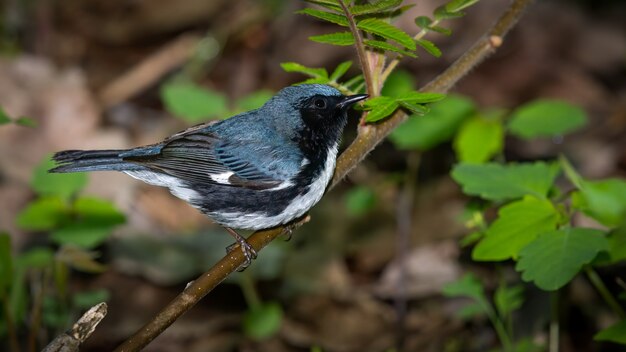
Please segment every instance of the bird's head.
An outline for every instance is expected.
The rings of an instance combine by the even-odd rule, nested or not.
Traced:
[[[364,94],[346,96],[336,89],[327,85],[317,84],[303,84],[287,87],[278,92],[275,97],[266,104],[270,106],[281,106],[292,112],[286,116],[281,113],[281,124],[289,125],[301,135],[306,134],[310,138],[318,139],[322,138],[332,143],[336,142],[340,137],[347,120],[347,110],[354,104],[368,97]]]

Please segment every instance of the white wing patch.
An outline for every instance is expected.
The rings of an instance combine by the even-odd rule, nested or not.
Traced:
[[[184,186],[180,180],[174,177],[149,171],[125,171],[123,172],[134,178],[149,184],[157,186],[167,187],[173,195],[189,203],[192,203],[194,199],[198,199],[200,196],[197,192]]]
[[[228,171],[223,173],[217,174],[209,174],[210,178],[214,181],[221,184],[230,185],[229,178],[234,174],[232,171]]]

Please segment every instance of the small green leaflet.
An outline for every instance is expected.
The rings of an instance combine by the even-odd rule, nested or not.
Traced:
[[[423,29],[430,29],[431,24],[433,23],[432,19],[426,16],[419,16],[415,18],[415,24],[419,27]]]
[[[555,163],[548,164],[543,162],[512,164],[501,165],[497,163],[475,164],[462,163],[455,166],[452,172],[453,179],[462,186],[464,193],[495,201],[499,201],[520,198],[526,195],[533,195],[539,198],[545,198],[560,170],[559,165]]]
[[[18,227],[24,230],[35,231],[42,231],[51,230],[70,220],[70,208],[64,200],[57,196],[43,196],[29,203],[17,216],[16,221]]]
[[[0,125],[7,124],[12,122],[12,119],[6,114],[2,108],[0,108]]]
[[[295,62],[286,62],[280,64],[284,71],[289,72],[296,72],[304,74],[314,78],[324,78],[328,79],[328,73],[325,69],[321,68],[310,68]]]
[[[335,33],[320,35],[310,36],[309,39],[315,42],[340,46],[349,46],[355,43],[352,33],[348,32],[339,32]]]
[[[507,286],[502,283],[496,290],[494,294],[494,302],[499,315],[502,317],[505,317],[509,315],[514,311],[518,309],[522,306],[524,300],[523,295],[524,289],[522,285]]]
[[[487,230],[486,235],[477,245],[472,252],[472,259],[479,261],[499,261],[517,257],[521,249],[531,242],[541,233],[555,229],[559,219],[559,214],[550,201],[529,196],[499,208],[498,217]]]
[[[321,6],[332,11],[342,12],[342,9],[338,1],[339,0],[303,0],[309,3]]]
[[[255,307],[251,307],[249,311],[247,311],[243,318],[243,326],[246,336],[259,340],[270,337],[278,332],[282,323],[283,317],[283,311],[280,305],[275,302],[269,302]]]
[[[430,54],[437,58],[441,57],[442,53],[440,49],[432,42],[428,40],[424,39],[420,39],[416,41],[417,44]]]
[[[228,111],[226,97],[222,94],[218,92],[209,90],[190,82],[172,82],[161,85],[161,97],[168,111],[174,115],[192,123],[200,122],[210,117],[225,118]]]
[[[415,42],[411,36],[394,26],[381,20],[373,18],[369,18],[358,22],[357,27],[362,30],[396,42],[403,46],[407,49],[412,51],[416,50],[416,46]]]
[[[379,0],[381,1],[374,2],[370,4],[356,5],[351,7],[350,11],[354,16],[358,16],[368,14],[379,13],[388,11],[392,10],[401,4],[403,0]]]
[[[471,273],[467,273],[460,279],[458,281],[449,283],[444,286],[442,290],[443,295],[447,297],[468,297],[474,300],[474,302],[462,308],[459,312],[460,317],[466,319],[481,313],[489,313],[492,309],[486,297],[482,283]]]
[[[295,12],[299,14],[304,14],[326,21],[337,24],[341,26],[348,27],[349,25],[348,21],[344,15],[314,9],[310,8],[305,8],[305,9]]]
[[[367,122],[375,122],[385,118],[395,112],[399,108],[399,103],[394,99],[390,97],[380,96],[379,97],[373,98],[366,101],[363,106],[366,110],[370,110],[366,118]]]
[[[414,58],[418,57],[414,53],[404,50],[393,45],[383,41],[366,39],[364,42],[365,45],[375,49],[379,49],[385,51],[390,51],[394,52],[410,57]]]
[[[337,80],[343,76],[349,69],[352,65],[352,61],[346,61],[339,64],[330,76],[329,79],[330,81],[337,82]]]
[[[593,181],[581,180],[579,191],[572,195],[572,204],[574,208],[580,210],[587,215],[595,219],[606,226],[617,226],[626,222],[626,180],[618,179],[604,179],[606,180]]]
[[[447,13],[453,13],[458,12],[473,5],[479,1],[480,0],[452,0],[445,5]]]
[[[439,20],[452,19],[461,17],[465,14],[461,12],[451,12],[448,10],[446,5],[443,5],[439,7],[434,11],[434,16],[436,20]]]
[[[512,114],[508,127],[511,133],[519,137],[526,139],[541,137],[548,137],[562,135],[573,131],[583,126],[587,123],[587,118],[585,112],[581,109],[566,102],[553,100],[537,100],[517,108]]]
[[[84,188],[88,181],[88,176],[84,173],[64,173],[60,174],[52,173],[47,172],[57,164],[48,156],[35,168],[31,181],[31,185],[36,192],[40,195],[47,195],[58,196],[63,199],[68,199]]]
[[[520,257],[515,269],[522,272],[522,280],[527,281],[533,281],[539,288],[550,291],[557,290],[566,284],[581,270],[583,266],[591,262],[599,252],[608,250],[608,243],[603,231],[583,228],[567,228],[543,233],[519,252]]]

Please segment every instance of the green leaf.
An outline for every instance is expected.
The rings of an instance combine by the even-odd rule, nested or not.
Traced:
[[[611,262],[612,263],[616,263],[620,261],[626,260],[626,222],[619,227],[611,231],[608,236],[608,240],[609,246],[608,250]]]
[[[278,332],[282,323],[283,313],[281,306],[275,302],[270,302],[254,308],[247,311],[243,319],[243,325],[246,336],[254,339],[261,340],[272,336]]]
[[[595,229],[577,228],[567,228],[543,233],[519,252],[520,258],[515,268],[522,273],[522,280],[527,281],[533,281],[539,288],[550,291],[559,289],[570,281],[581,269],[585,265],[589,263],[597,256],[599,252],[607,250],[608,243],[603,232]]]
[[[345,197],[345,205],[347,210],[350,215],[355,216],[360,216],[365,214],[369,211],[375,206],[376,202],[376,195],[370,188],[362,186],[358,186],[360,187],[355,187],[348,192]]]
[[[505,317],[509,316],[512,312],[518,309],[522,306],[524,300],[523,295],[524,290],[522,285],[517,285],[509,287],[505,285],[500,285],[496,290],[494,294],[494,302],[497,310],[500,317]]]
[[[449,36],[453,33],[452,32],[450,29],[439,26],[431,26],[429,29],[434,32],[436,32],[444,35]]]
[[[528,139],[539,137],[546,137],[562,135],[573,131],[585,125],[587,121],[586,113],[581,109],[566,102],[553,100],[537,100],[517,108],[512,114],[508,127],[511,133],[521,138]]]
[[[455,315],[461,319],[467,321],[479,316],[483,316],[486,314],[485,307],[477,302],[473,302],[462,307],[455,312]]]
[[[419,104],[430,103],[440,101],[445,98],[444,94],[437,93],[433,93],[425,92],[427,93],[412,91],[403,94],[395,99],[399,102],[406,102],[415,104]]]
[[[414,19],[417,26],[423,29],[430,29],[431,24],[432,26],[433,21],[432,19],[426,16],[420,16]]]
[[[425,116],[410,118],[391,133],[390,138],[397,148],[405,150],[412,149],[427,150],[437,145],[450,139],[454,134],[461,123],[474,109],[474,105],[469,99],[452,95],[439,102],[429,105],[430,110]]]
[[[87,273],[102,273],[106,271],[106,266],[96,261],[99,256],[98,252],[89,251],[73,245],[64,245],[57,251],[56,260],[76,270]]]
[[[335,33],[320,35],[310,36],[309,39],[315,42],[340,46],[349,46],[355,43],[352,33],[348,32],[339,32]]]
[[[40,195],[45,195],[58,196],[64,199],[68,199],[84,188],[88,181],[88,176],[84,173],[55,173],[55,174],[47,172],[57,164],[49,157],[47,157],[34,169],[31,185],[34,190]]]
[[[430,54],[437,58],[441,57],[442,53],[440,49],[432,42],[428,40],[424,39],[420,39],[416,41],[416,43]]]
[[[386,42],[377,40],[371,40],[367,39],[363,41],[365,45],[375,49],[379,49],[385,51],[389,51],[398,53],[409,57],[415,58],[418,56],[417,55],[411,52],[404,50]]]
[[[339,0],[303,0],[309,3],[317,5],[333,11],[343,12],[342,11],[342,9],[338,1]]]
[[[11,238],[9,234],[3,231],[0,235],[0,298],[6,297],[7,292],[11,285],[13,278],[13,264],[12,255]]]
[[[200,122],[212,117],[225,118],[228,110],[226,97],[220,93],[206,89],[190,82],[172,82],[161,85],[161,97],[167,110],[174,115],[192,123]]]
[[[412,51],[416,50],[416,44],[412,37],[403,31],[388,23],[375,18],[368,18],[358,22],[357,27],[362,30],[377,35],[386,39],[395,41],[407,49]]]
[[[373,122],[381,120],[395,112],[399,105],[393,98],[381,96],[371,99],[367,100],[363,105],[364,109],[369,110],[369,112],[366,118],[366,122]]]
[[[458,18],[464,16],[464,13],[460,12],[449,12],[446,5],[439,6],[441,7],[436,8],[434,12],[434,16],[436,20],[442,20]]]
[[[471,273],[466,273],[462,278],[457,281],[449,283],[444,286],[442,290],[443,295],[447,297],[468,297],[480,302],[481,301],[487,301],[482,283]]]
[[[473,5],[479,1],[480,0],[452,0],[445,5],[447,12],[451,13],[458,12]]]
[[[330,81],[335,82],[347,72],[352,65],[352,61],[345,61],[341,63],[340,63],[329,77]]]
[[[381,91],[382,96],[398,97],[407,93],[415,90],[416,85],[414,76],[407,71],[399,69],[400,70],[395,70],[390,74],[385,82],[383,87]]]
[[[105,289],[97,289],[99,290],[82,291],[75,293],[72,298],[73,306],[79,309],[88,309],[102,302],[105,302],[109,300],[111,295],[109,291]]]
[[[453,168],[452,175],[453,179],[461,185],[465,194],[479,196],[485,199],[500,201],[520,198],[526,195],[533,195],[538,198],[545,198],[559,172],[559,165],[555,163],[548,164],[543,162],[511,164],[502,165],[497,163],[477,164],[458,164]]]
[[[325,21],[337,24],[341,26],[348,27],[349,25],[348,21],[343,14],[332,13],[324,11],[314,9],[310,8],[306,8],[295,13],[308,15]]]
[[[626,344],[626,318],[616,324],[609,327],[599,332],[594,336],[594,340],[599,341],[608,341],[621,344]]]
[[[12,119],[6,114],[4,110],[0,107],[0,125],[7,124],[12,122]]]
[[[33,119],[25,117],[20,117],[15,120],[16,125],[21,125],[21,126],[33,128],[38,126],[37,121],[33,120]]]
[[[371,14],[384,12],[394,8],[400,5],[403,0],[380,0],[370,4],[356,5],[351,7],[350,11],[354,16],[358,16],[367,14]]]
[[[399,101],[400,106],[405,109],[409,111],[411,114],[416,115],[424,115],[428,113],[429,111],[428,107],[424,106],[425,105],[414,104],[407,102],[403,101]]]
[[[614,227],[626,222],[626,181],[621,179],[608,179],[597,181],[588,181],[584,180],[580,181],[580,191],[572,194],[572,203],[574,208],[580,210],[587,215],[595,219],[606,226]]]
[[[504,139],[504,129],[500,120],[492,118],[490,119],[477,115],[463,124],[455,137],[454,146],[458,159],[462,162],[473,163],[482,163],[487,161],[502,151]]]
[[[316,78],[322,77],[328,79],[328,74],[326,70],[322,68],[310,68],[294,62],[286,62],[281,64],[281,66],[285,72],[295,72],[300,73]]]
[[[248,95],[243,97],[236,102],[237,111],[247,111],[257,109],[264,105],[270,98],[274,95],[272,91],[266,90],[260,90],[252,93]]]
[[[57,227],[61,224],[69,220],[70,214],[70,210],[66,203],[58,197],[50,196],[44,196],[28,204],[28,206],[19,213],[16,220],[18,227],[24,230],[35,231],[42,231],[51,230]]]
[[[527,196],[522,199],[499,208],[498,217],[487,230],[486,235],[477,245],[472,252],[472,259],[479,261],[499,261],[511,258],[516,259],[521,249],[534,240],[539,234],[556,229],[559,218],[559,214],[550,201]]]
[[[113,204],[107,201],[95,198],[78,198],[74,204],[73,210],[76,215],[75,219],[71,222],[56,230],[51,235],[51,239],[60,244],[70,244],[85,248],[92,248],[100,244],[106,240],[115,226],[124,223],[125,219],[124,215],[117,210]]]

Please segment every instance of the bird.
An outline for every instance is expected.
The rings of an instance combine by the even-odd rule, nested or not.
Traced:
[[[244,112],[223,120],[200,124],[174,134],[158,143],[129,149],[107,150],[69,150],[57,152],[52,156],[57,165],[48,172],[57,173],[104,171],[118,171],[151,185],[166,187],[175,196],[185,201],[226,229],[236,242],[227,248],[228,252],[239,244],[245,258],[243,269],[258,255],[253,247],[234,229],[261,230],[288,224],[306,214],[322,197],[334,173],[339,143],[347,122],[347,111],[354,104],[367,98],[367,94],[343,95],[338,89],[322,84],[300,84],[283,88],[258,109]]]

